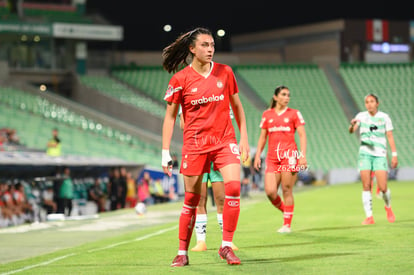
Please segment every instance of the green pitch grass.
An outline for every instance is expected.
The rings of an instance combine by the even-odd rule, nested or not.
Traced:
[[[275,231],[282,225],[282,214],[271,206],[263,193],[253,194],[253,198],[242,200],[241,214],[234,242],[240,249],[236,253],[243,263],[238,266],[230,266],[220,259],[217,253],[221,238],[214,209],[210,207],[207,234],[207,252],[189,252],[190,266],[171,269],[170,265],[177,252],[178,246],[178,218],[182,202],[153,206],[149,207],[147,215],[139,217],[129,209],[103,215],[97,220],[56,223],[47,228],[22,232],[0,231],[0,274],[199,274],[414,274],[414,182],[399,182],[393,181],[388,184],[392,193],[392,205],[396,218],[395,223],[389,223],[386,218],[383,200],[373,196],[374,225],[360,225],[365,217],[362,206],[360,183],[300,189],[295,189],[295,209],[291,234],[280,234]],[[194,234],[190,248],[196,243]],[[13,260],[6,256],[15,255]]]

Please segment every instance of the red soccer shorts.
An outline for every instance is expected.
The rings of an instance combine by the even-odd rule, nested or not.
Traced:
[[[272,160],[266,159],[266,168],[265,173],[272,173],[291,172],[298,172],[299,170],[299,166],[297,166],[297,160],[294,156],[290,158],[284,158],[280,160]]]
[[[182,158],[180,171],[183,175],[190,176],[202,175],[202,174],[210,172],[210,164],[212,160],[214,164],[214,170],[218,170],[226,165],[235,163],[240,164],[240,155],[238,145],[234,143],[230,143],[223,147],[213,151],[203,154],[195,155],[197,154],[192,154],[182,155]]]

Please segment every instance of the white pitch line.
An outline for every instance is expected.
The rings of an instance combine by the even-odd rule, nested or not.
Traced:
[[[153,233],[139,237],[133,240],[120,242],[103,247],[89,250],[88,252],[94,252],[108,249],[121,245],[133,242],[134,241],[139,241],[147,239],[151,237],[159,235],[164,233],[175,229],[178,228],[178,224],[174,226],[166,229],[163,229]]]
[[[124,244],[130,243],[132,242],[144,240],[150,238],[154,236],[160,235],[164,233],[175,229],[179,227],[176,224],[175,226],[165,229],[160,230],[156,232],[146,235],[137,238],[129,241],[125,241],[117,243],[100,248],[93,249],[88,251],[89,253],[92,252],[108,249]],[[33,265],[24,267],[24,268],[19,269],[0,274],[1,275],[7,275],[16,273],[20,272],[37,267],[42,266],[44,266],[59,260],[78,254],[76,253],[72,253],[56,258],[52,259],[48,261]]]
[[[43,266],[47,265],[56,261],[58,261],[65,258],[76,255],[76,253],[73,253],[58,257],[45,262],[29,266],[27,266],[23,268],[11,271],[5,273],[1,273],[0,275],[5,275],[12,274],[20,272],[37,267],[42,266]]]

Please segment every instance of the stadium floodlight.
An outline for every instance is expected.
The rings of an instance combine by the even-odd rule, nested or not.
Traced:
[[[172,26],[168,24],[166,24],[165,26],[164,24],[163,30],[166,32],[170,32],[172,30]]]
[[[225,35],[225,30],[221,29],[220,28],[217,32],[217,36],[220,37],[224,37]]]

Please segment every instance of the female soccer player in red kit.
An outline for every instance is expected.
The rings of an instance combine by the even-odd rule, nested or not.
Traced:
[[[277,231],[280,233],[290,233],[294,207],[294,200],[292,190],[297,178],[298,171],[307,167],[306,154],[306,135],[304,126],[305,122],[300,112],[287,106],[290,100],[290,90],[285,86],[280,86],[275,89],[270,108],[263,112],[262,119],[260,124],[261,132],[258,142],[254,165],[255,169],[259,169],[261,165],[261,161],[260,156],[266,144],[267,137],[269,137],[266,161],[265,179],[264,181],[266,194],[268,198],[273,205],[284,213],[284,225]],[[300,141],[300,152],[295,142],[295,132],[298,133]],[[283,202],[278,194],[278,190],[280,183],[282,186]]]
[[[237,226],[240,210],[240,151],[247,159],[249,150],[245,114],[238,95],[238,87],[232,70],[229,66],[213,62],[214,48],[214,40],[210,31],[204,28],[197,28],[180,36],[171,44],[163,50],[163,66],[166,71],[175,73],[170,80],[167,91],[164,98],[167,102],[166,112],[163,125],[162,140],[162,166],[165,173],[170,175],[170,158],[169,149],[179,105],[181,105],[185,123],[181,164],[180,171],[184,177],[185,194],[183,206],[179,221],[179,247],[178,254],[174,259],[171,266],[184,266],[189,264],[188,251],[196,216],[196,209],[199,202],[203,173],[210,171],[210,162],[214,162],[215,170],[219,170],[223,177],[225,188],[225,203],[223,209],[223,230],[222,243],[218,253],[222,259],[226,259],[228,264],[240,264],[240,260],[234,253],[231,247],[233,236]],[[240,142],[238,146],[229,112],[229,104],[232,108],[240,131]],[[186,61],[189,56],[193,58],[189,66]],[[183,65],[188,65],[179,71]]]

